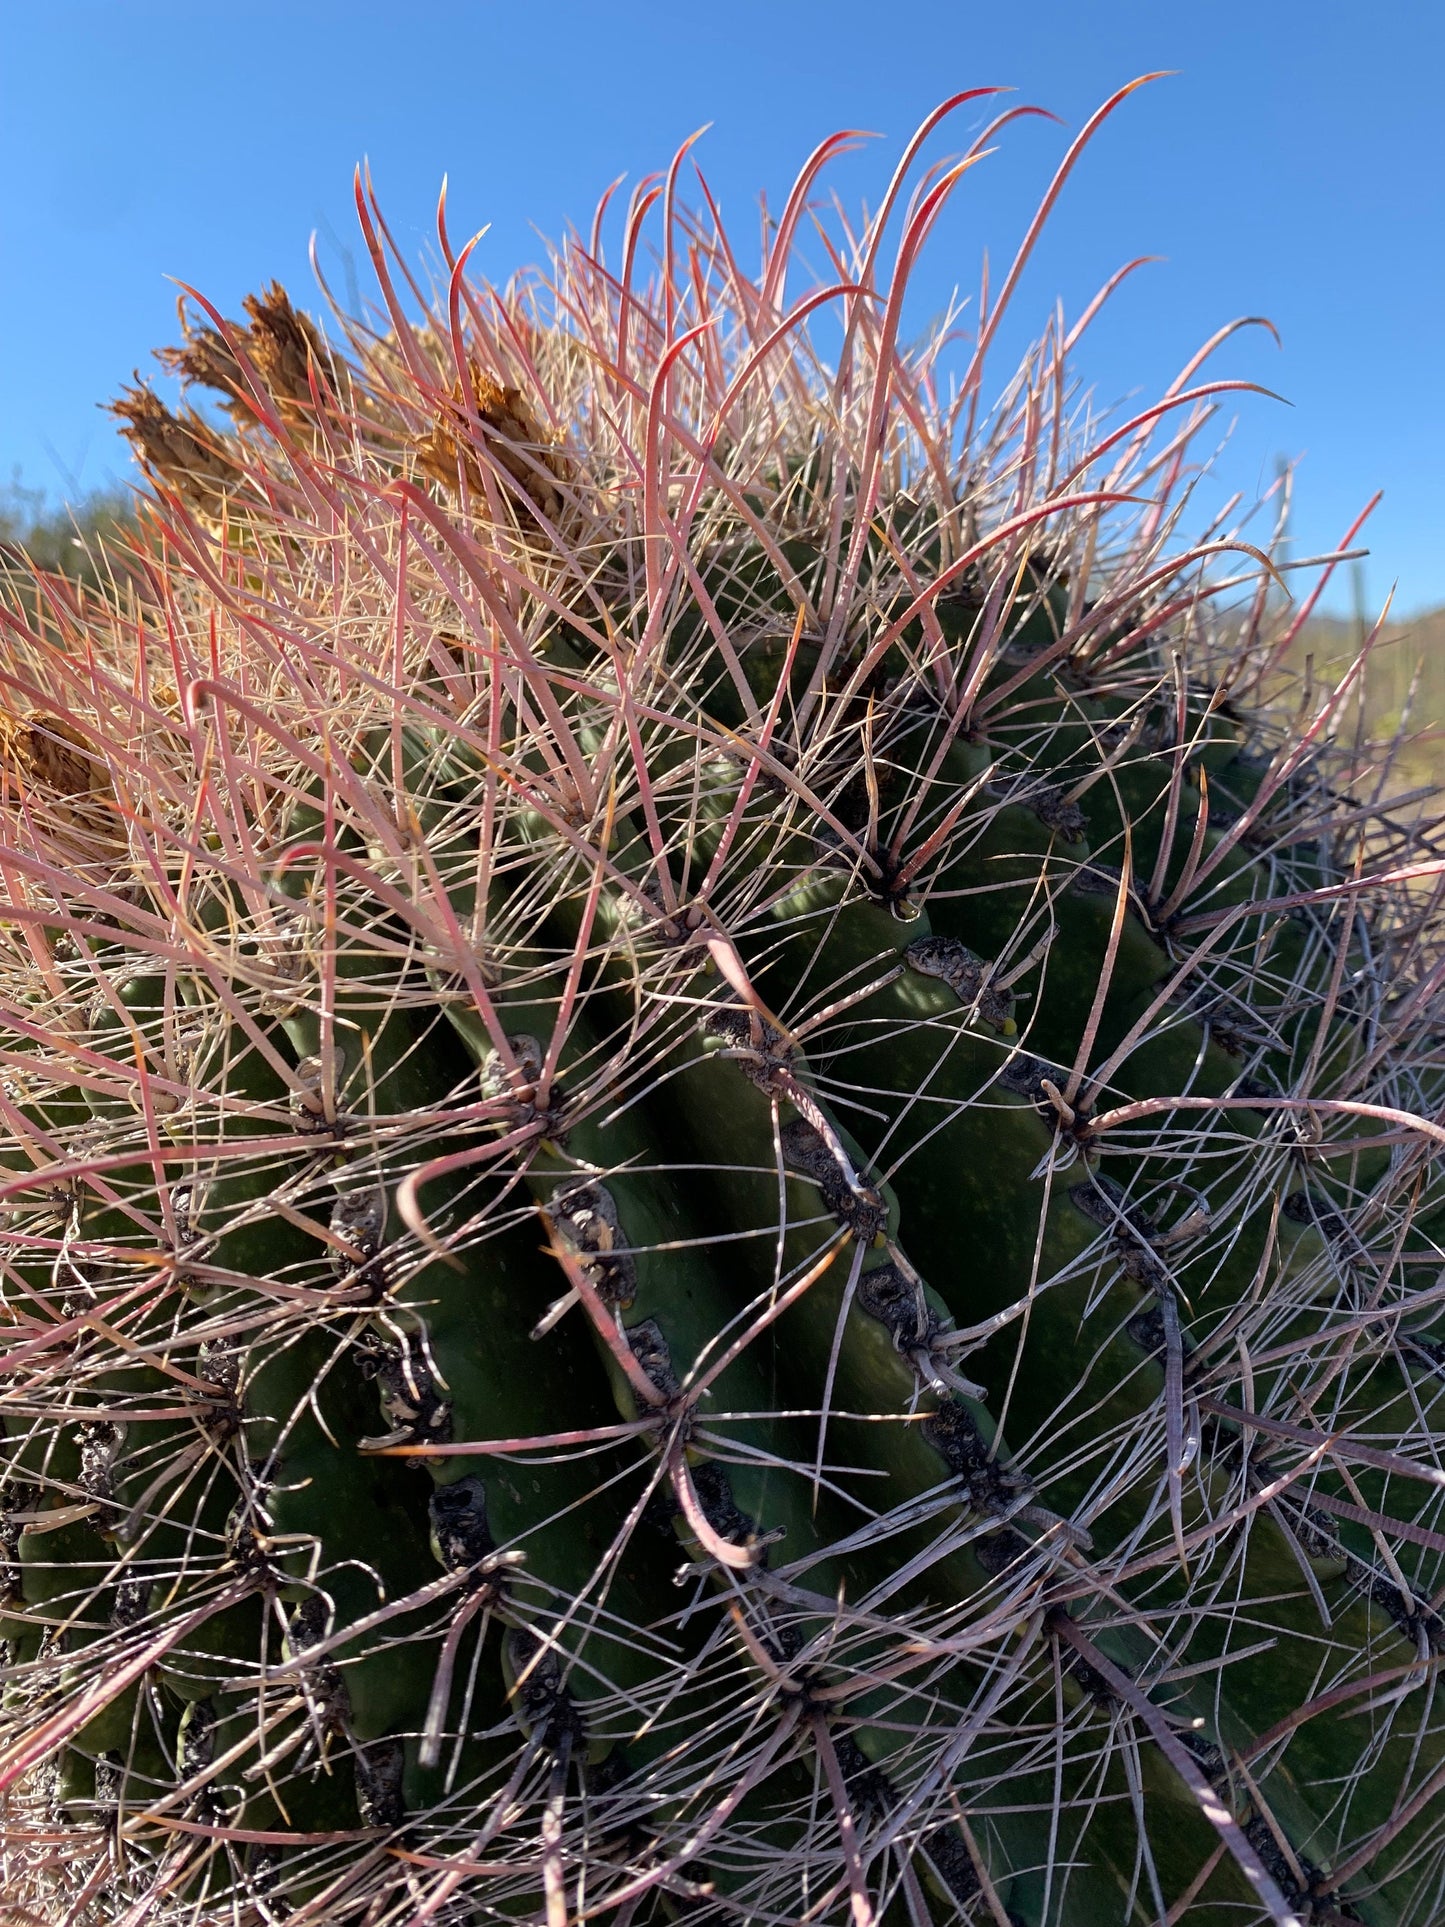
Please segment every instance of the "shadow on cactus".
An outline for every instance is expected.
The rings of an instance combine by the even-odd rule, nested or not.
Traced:
[[[448,284],[424,301],[359,190],[382,309],[319,326],[273,286],[236,323],[201,310],[166,361],[194,394],[178,413],[141,388],[116,404],[148,481],[132,552],[108,599],[42,577],[3,612],[4,1751],[12,1887],[31,1917],[202,1923],[480,1922],[1315,1923],[1424,1927],[1445,1908],[1442,1557],[1438,846],[1430,821],[1391,815],[1388,765],[1335,754],[1364,666],[1282,724],[1258,702],[1307,610],[1238,534],[1182,542],[1189,449],[1222,389],[1193,364],[1160,404],[1085,442],[1059,320],[990,409],[984,362],[1017,275],[988,302],[951,400],[897,330],[908,272],[964,167],[907,180],[956,99],[922,129],[872,220],[824,229],[837,283],[797,292],[788,274],[835,140],[811,159],[750,274],[704,204],[640,190],[616,257],[576,240],[506,295],[474,284],[440,224]],[[841,347],[827,364],[808,333],[825,316]]]

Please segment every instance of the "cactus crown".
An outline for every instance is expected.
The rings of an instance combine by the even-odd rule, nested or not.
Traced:
[[[1091,439],[1066,363],[1083,325],[1056,320],[991,409],[985,357],[1036,231],[979,317],[962,380],[939,393],[942,341],[899,337],[908,273],[964,166],[907,185],[923,139],[962,96],[929,120],[863,228],[820,225],[833,283],[790,287],[812,193],[841,137],[817,150],[748,274],[715,216],[679,201],[679,166],[633,198],[618,261],[592,236],[505,293],[475,285],[440,222],[446,289],[414,298],[368,190],[356,201],[385,311],[323,330],[272,286],[235,322],[193,312],[167,366],[223,408],[173,411],[141,387],[115,405],[150,484],[140,533],[99,595],[41,574],[2,610],[4,1543],[6,1823],[25,1904],[45,1918],[386,1923],[479,1920],[1430,1922],[1443,1907],[1440,1380],[1434,831],[1388,806],[1388,763],[1339,747],[1360,670],[1283,722],[1263,707],[1303,617],[1239,535],[1183,545],[1192,445],[1222,389],[1193,363],[1160,404]],[[809,337],[825,308],[842,323],[831,362]]]

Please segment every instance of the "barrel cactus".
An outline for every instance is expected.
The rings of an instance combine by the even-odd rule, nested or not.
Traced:
[[[921,144],[962,95],[927,122],[870,220],[829,226],[809,201],[841,137],[814,153],[749,273],[708,199],[683,205],[679,161],[634,196],[612,257],[596,231],[505,291],[479,285],[440,220],[441,286],[419,289],[358,184],[379,307],[319,323],[273,285],[232,321],[195,302],[166,364],[192,394],[177,410],[141,386],[116,404],[145,476],[139,532],[92,591],[39,572],[3,606],[3,1612],[8,1882],[27,1918],[73,1922],[568,1922],[1417,1923],[1445,1912],[1442,1558],[1439,980],[1431,827],[1389,803],[1389,762],[1351,746],[1360,676],[1274,701],[1302,615],[1265,551],[1227,528],[1188,540],[1194,442],[1227,382],[1193,364],[1158,404],[1100,430],[1072,388],[1062,315],[992,405],[985,359],[1037,230],[976,316],[952,391],[940,392],[942,334],[910,347],[899,332],[909,272],[941,208],[994,132],[905,195]],[[805,225],[830,275],[793,289]]]

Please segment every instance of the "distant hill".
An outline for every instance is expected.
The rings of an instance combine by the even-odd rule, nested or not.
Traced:
[[[1372,647],[1364,681],[1364,721],[1367,732],[1377,743],[1399,738],[1399,778],[1391,785],[1395,790],[1425,782],[1445,785],[1445,611],[1444,607],[1385,626]],[[1360,625],[1346,618],[1311,618],[1291,648],[1287,664],[1293,679],[1310,674],[1319,685],[1337,683],[1358,652],[1362,639]],[[1347,736],[1353,729],[1358,711],[1337,734]]]

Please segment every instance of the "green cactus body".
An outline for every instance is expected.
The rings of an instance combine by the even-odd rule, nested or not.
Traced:
[[[175,1923],[611,1922],[1428,1927],[1445,1911],[1439,1400],[1444,1380],[1435,829],[1394,816],[1375,777],[1332,744],[1338,696],[1301,731],[1262,705],[1285,617],[1266,594],[1234,608],[1211,549],[1165,553],[1178,461],[1072,446],[1056,336],[988,419],[940,408],[929,356],[900,348],[870,224],[840,303],[842,363],[824,372],[782,279],[806,185],[751,282],[717,227],[674,208],[656,286],[570,245],[547,283],[409,318],[366,206],[388,323],[342,319],[337,349],[273,287],[233,326],[191,324],[167,365],[223,398],[232,429],[133,391],[118,407],[150,483],[121,588],[5,601],[0,1009],[2,1785],[30,1917]],[[905,214],[901,278],[934,215],[936,186]]]

